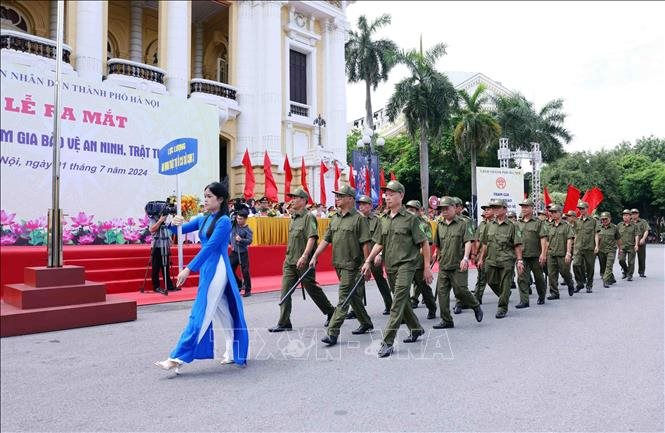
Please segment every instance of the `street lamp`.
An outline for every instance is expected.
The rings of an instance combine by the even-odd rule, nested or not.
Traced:
[[[318,143],[319,147],[323,147],[322,144],[322,133],[321,128],[326,126],[326,122],[324,118],[323,118],[320,113],[316,119],[314,119],[313,124],[318,127]]]

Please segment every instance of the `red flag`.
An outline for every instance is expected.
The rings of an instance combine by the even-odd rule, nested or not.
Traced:
[[[549,195],[547,187],[545,187],[543,191],[545,206],[548,207],[552,202],[552,201]]]
[[[247,148],[242,160],[242,163],[245,168],[245,175],[244,198],[248,199],[252,198],[254,195],[255,179],[251,162],[249,154]]]
[[[308,202],[308,204],[313,204],[313,201],[310,194],[307,183],[307,175],[306,168],[304,160],[304,157],[302,157],[301,168],[301,185],[303,189],[307,192],[309,197]]]
[[[386,186],[385,175],[383,168],[381,168],[380,171],[380,188],[379,194],[378,205],[381,207],[383,199],[382,201],[383,194],[381,190],[383,188]]]
[[[355,179],[353,171],[353,167],[350,163],[349,165],[349,183],[351,187],[355,188]]]
[[[391,171],[390,173],[390,177],[391,181],[393,180],[397,180],[395,175],[394,172]]]
[[[335,170],[334,187],[337,192],[339,189],[339,179],[341,176],[341,171],[337,163],[337,161],[334,161],[334,172]]]
[[[573,185],[569,183],[563,210],[563,214],[570,210],[577,211],[577,206],[580,196],[580,191]]]
[[[286,154],[283,168],[285,172],[285,180],[284,201],[289,202],[292,198],[287,194],[290,194],[290,190],[292,178],[292,172],[288,157]]]
[[[320,190],[321,196],[320,203],[324,204],[324,206],[327,206],[327,196],[326,192],[324,175],[329,170],[326,166],[323,161],[321,161],[320,166]]]
[[[266,149],[264,156],[264,161],[263,166],[265,174],[265,196],[269,201],[274,202],[278,202],[278,192],[275,180],[273,176],[271,166],[271,162],[267,151]]]
[[[589,214],[593,213],[593,212],[598,206],[604,198],[602,191],[598,188],[594,186],[589,191],[588,189],[582,199],[582,200],[588,204],[588,210]]]
[[[371,194],[371,184],[370,167],[368,166],[366,167],[365,168],[365,191],[366,195],[370,196]]]

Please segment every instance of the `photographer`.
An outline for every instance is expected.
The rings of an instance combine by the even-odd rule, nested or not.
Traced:
[[[244,287],[244,292],[243,297],[247,297],[251,296],[251,282],[249,269],[248,246],[252,243],[253,233],[247,224],[247,220],[249,213],[246,208],[240,208],[237,213],[233,222],[230,239],[231,253],[229,258],[231,267],[237,282],[239,290]],[[242,281],[236,276],[236,267],[240,265],[243,277]]]
[[[152,277],[152,283],[155,292],[165,293],[165,290],[172,291],[176,291],[181,289],[175,287],[170,276],[170,262],[169,258],[170,254],[171,239],[171,235],[168,227],[171,223],[172,215],[162,215],[158,217],[150,216],[150,222],[149,231],[153,237],[151,253]],[[161,269],[165,283],[166,289],[159,287],[159,275]]]

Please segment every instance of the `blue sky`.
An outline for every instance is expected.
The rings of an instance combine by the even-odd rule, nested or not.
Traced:
[[[384,12],[392,15],[392,24],[380,32],[378,36],[392,38],[401,48],[416,48],[422,32],[424,48],[441,41],[447,44],[449,53],[439,61],[438,68],[442,71],[459,71],[482,72],[511,89],[519,91],[539,107],[551,99],[563,98],[565,110],[569,116],[565,124],[574,136],[566,151],[609,149],[623,140],[633,140],[646,135],[665,136],[665,27],[662,23],[665,12],[665,2],[470,2],[358,1],[347,7],[347,17],[353,29],[358,17],[363,14],[373,18]],[[364,116],[364,84],[347,84],[347,120]],[[381,84],[372,97],[374,110],[384,106],[391,94],[395,83],[405,76],[406,68],[399,66],[392,71],[389,81]]]

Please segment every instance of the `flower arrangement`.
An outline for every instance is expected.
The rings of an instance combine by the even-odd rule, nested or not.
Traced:
[[[181,196],[181,211],[183,216],[185,220],[189,220],[195,216],[199,213],[200,204],[200,200],[197,196],[185,194]]]

